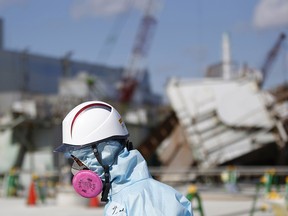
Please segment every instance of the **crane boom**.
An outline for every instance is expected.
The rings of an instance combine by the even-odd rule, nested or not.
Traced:
[[[261,70],[263,78],[261,82],[259,84],[260,87],[262,88],[267,77],[269,69],[270,69],[272,64],[274,61],[276,57],[279,52],[280,49],[283,42],[286,37],[287,36],[283,33],[281,33],[278,39],[275,44],[270,51],[267,56],[265,60],[263,66],[262,64]]]
[[[139,81],[137,77],[144,68],[144,60],[146,57],[151,44],[152,38],[154,34],[155,28],[157,22],[155,18],[152,14],[153,6],[151,0],[147,6],[147,7],[144,15],[141,20],[139,27],[132,50],[130,60],[128,66],[125,71],[123,77],[122,84],[120,87],[120,95],[119,97],[121,102],[129,102],[132,98]]]

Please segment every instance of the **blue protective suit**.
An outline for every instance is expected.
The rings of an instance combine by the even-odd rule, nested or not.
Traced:
[[[110,171],[112,186],[109,195],[109,201],[105,207],[105,216],[193,216],[191,202],[186,199],[187,198],[171,187],[153,179],[150,174],[145,160],[137,150],[133,150],[129,151],[125,148],[119,155],[115,164],[111,167]]]

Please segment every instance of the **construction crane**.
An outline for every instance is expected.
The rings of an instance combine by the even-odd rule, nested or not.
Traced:
[[[267,76],[272,64],[274,61],[277,55],[278,54],[284,40],[285,40],[286,36],[284,33],[281,33],[275,44],[270,51],[266,57],[266,58],[263,65],[262,64],[261,70],[262,76],[263,76],[261,81],[259,83],[259,87],[262,88],[264,84],[266,79],[267,79]]]
[[[141,20],[139,27],[132,50],[132,52],[128,66],[124,72],[119,88],[119,98],[120,102],[129,103],[133,96],[138,85],[141,80],[141,73],[144,69],[144,61],[148,53],[155,30],[156,24],[157,22],[153,13],[155,11],[154,5],[151,0],[150,0],[146,8],[144,15]]]

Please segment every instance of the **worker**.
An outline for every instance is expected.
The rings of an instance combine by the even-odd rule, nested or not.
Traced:
[[[150,174],[145,160],[138,150],[132,148],[132,144],[128,139],[129,133],[120,115],[114,107],[101,101],[88,101],[77,106],[68,113],[62,123],[63,144],[56,148],[55,151],[64,153],[65,156],[71,157],[74,161],[71,170],[74,176],[72,180],[72,184],[76,192],[82,196],[88,198],[95,197],[102,192],[101,196],[101,201],[105,203],[104,215],[131,216],[142,216],[146,215],[153,216],[193,216],[191,202],[183,195],[173,188],[152,178]]]

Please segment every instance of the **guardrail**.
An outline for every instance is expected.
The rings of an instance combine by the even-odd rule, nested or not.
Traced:
[[[149,167],[152,176],[159,178],[161,181],[174,183],[181,182],[186,182],[197,181],[198,178],[217,178],[221,179],[221,175],[226,172],[232,170],[236,172],[237,178],[257,178],[262,177],[265,173],[269,172],[273,172],[277,176],[284,179],[288,174],[288,166],[235,166],[232,168],[229,166],[222,166],[224,167],[211,168],[207,169],[195,168],[183,169],[185,168],[179,168],[175,169],[163,167]]]
[[[176,168],[175,169],[164,167],[149,167],[150,172],[154,175],[169,174],[187,174],[204,175],[208,176],[213,175],[217,175],[229,169],[229,166],[222,166],[224,167],[210,168],[188,168],[190,169]],[[286,176],[288,175],[288,166],[234,166],[235,171],[236,170],[239,175],[248,176],[255,176],[262,175],[266,172],[270,170],[274,170],[277,175],[281,175]]]

